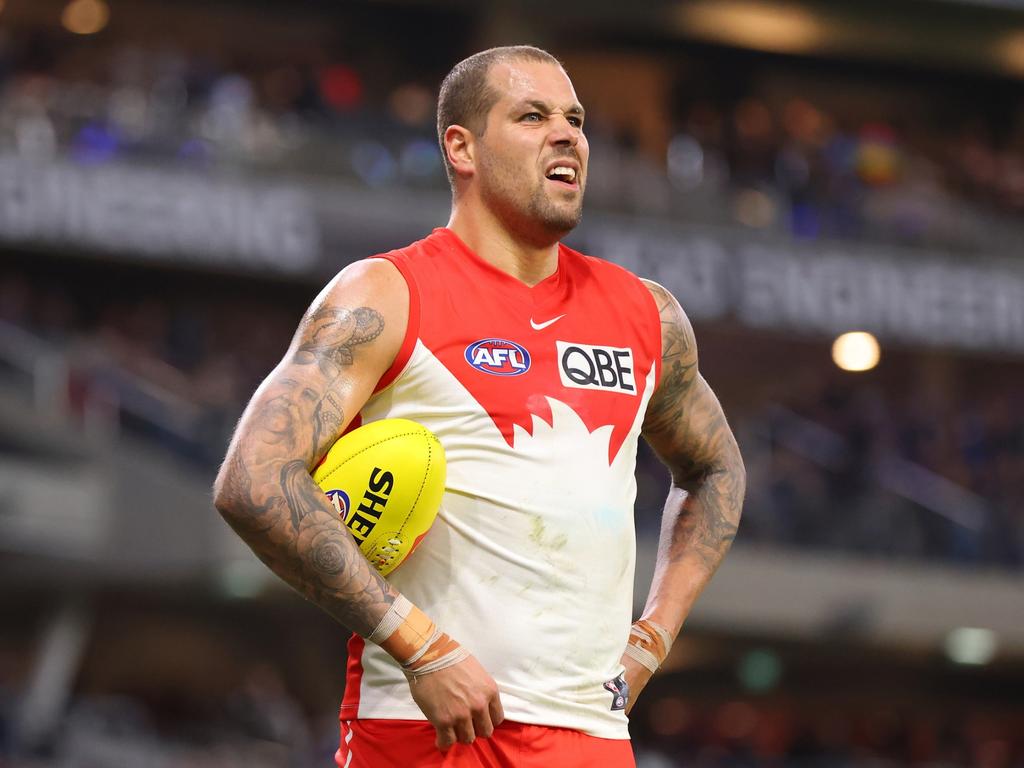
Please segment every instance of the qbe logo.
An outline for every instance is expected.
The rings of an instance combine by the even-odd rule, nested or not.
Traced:
[[[621,348],[556,341],[559,363],[559,373],[561,382],[565,387],[619,392],[636,396],[633,355],[631,348]]]
[[[522,345],[506,340],[493,338],[481,340],[469,345],[465,351],[465,359],[472,367],[489,374],[500,376],[516,376],[527,372],[531,364],[531,358],[529,353]]]

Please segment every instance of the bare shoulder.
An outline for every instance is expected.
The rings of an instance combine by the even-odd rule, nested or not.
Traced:
[[[294,338],[291,352],[299,363],[315,358],[320,363],[351,365],[353,347],[362,347],[369,368],[382,372],[392,363],[402,343],[409,317],[409,292],[404,279],[396,267],[387,259],[371,258],[352,263],[339,272],[324,288],[312,303],[300,323]]]
[[[675,483],[683,488],[692,488],[691,484],[716,468],[725,467],[741,472],[742,466],[737,447],[718,400],[698,370],[698,352],[692,325],[676,299],[662,286],[652,281],[644,280],[657,305],[661,322],[662,344],[662,371],[658,386],[649,403],[642,430],[647,441],[671,470]]]
[[[232,467],[242,460],[250,469],[262,467],[266,498],[271,498],[281,462],[288,462],[307,473],[366,403],[379,379],[395,361],[405,335],[408,315],[408,290],[397,268],[385,260],[371,259],[350,264],[329,282],[309,306],[281,360],[256,391],[240,421],[218,484],[223,487]]]
[[[324,288],[310,307],[310,314],[317,311],[367,306],[398,321],[408,315],[409,299],[408,286],[398,269],[392,262],[382,258],[369,258],[351,263],[339,272]]]
[[[694,398],[710,393],[699,374],[697,347],[692,325],[679,303],[669,291],[656,282],[643,279],[644,284],[652,294],[660,316],[661,340],[661,373],[658,385],[648,406],[642,431],[648,441],[663,458],[677,451],[680,431],[687,419],[687,415],[693,413],[691,406]]]
[[[694,332],[688,317],[677,300],[665,287],[654,281],[644,278],[639,278],[652,295],[660,317],[661,329],[662,363],[663,367],[662,380],[664,381],[667,374],[679,373],[678,368],[692,368],[696,374],[697,356],[697,346]]]
[[[356,261],[343,268],[328,285],[329,288],[344,286],[351,290],[360,289],[380,292],[382,296],[389,295],[393,299],[408,302],[408,290],[404,279],[395,264],[385,258],[373,257]]]

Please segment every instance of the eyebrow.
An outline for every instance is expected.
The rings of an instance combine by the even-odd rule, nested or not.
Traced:
[[[516,111],[525,107],[532,107],[548,115],[552,110],[551,106],[545,102],[540,100],[526,100],[517,104]],[[568,115],[577,115],[581,117],[585,116],[585,109],[579,103],[574,103],[563,111]]]

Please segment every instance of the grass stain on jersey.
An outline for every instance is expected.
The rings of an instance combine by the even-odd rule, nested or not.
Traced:
[[[559,551],[565,548],[568,542],[568,536],[564,533],[557,535],[549,540],[545,540],[547,533],[546,525],[541,516],[538,515],[533,518],[532,530],[530,536],[531,541],[541,548],[550,551]]]

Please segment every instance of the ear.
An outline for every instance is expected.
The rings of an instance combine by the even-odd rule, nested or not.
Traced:
[[[446,130],[444,136],[444,148],[449,161],[453,167],[457,176],[464,177],[471,176],[475,169],[475,137],[469,129],[458,125],[451,125]]]

